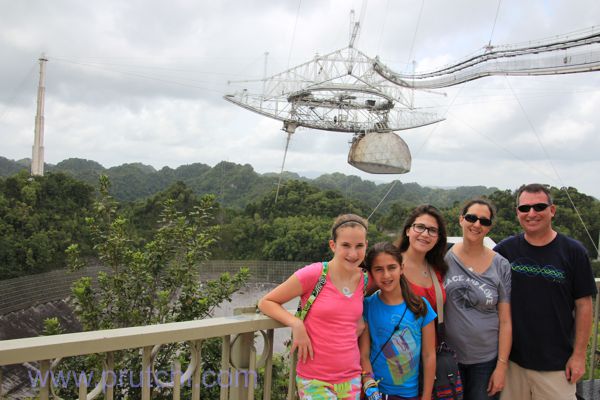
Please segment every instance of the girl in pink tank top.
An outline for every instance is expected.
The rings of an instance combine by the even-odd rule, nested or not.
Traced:
[[[329,262],[319,262],[303,267],[285,281],[262,298],[259,303],[259,308],[263,313],[292,328],[293,338],[291,352],[297,351],[298,359],[296,381],[300,398],[349,399],[360,399],[361,381],[360,355],[357,341],[359,328],[365,327],[362,320],[364,279],[362,269],[367,246],[368,221],[354,214],[346,214],[338,217],[333,223],[329,245],[334,257]],[[302,306],[312,301],[308,312],[301,318],[290,313],[281,306],[296,297],[300,297]],[[327,270],[325,282],[316,298],[312,294],[325,266]]]

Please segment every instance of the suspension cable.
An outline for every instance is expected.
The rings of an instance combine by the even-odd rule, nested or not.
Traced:
[[[391,0],[388,0],[386,4],[385,13],[382,24],[381,25],[381,29],[379,38],[378,43],[375,54],[378,55],[378,54],[380,50],[383,39],[383,35],[385,31],[385,27],[388,15],[390,15],[389,11],[390,1]]]
[[[427,135],[424,141],[415,153],[415,155],[419,154],[426,144],[430,139],[437,128],[439,124],[434,124],[432,128]],[[448,107],[443,115],[444,119],[448,113],[453,104],[463,90],[468,84],[468,81],[463,85],[461,85],[459,89],[452,99]],[[395,180],[394,183],[380,201],[370,214],[368,220],[372,216],[384,201],[390,193],[393,188],[396,184],[398,180]]]
[[[422,0],[420,9],[415,30],[412,41],[409,53],[408,59],[406,65],[410,65],[413,54],[414,47],[416,40],[417,34],[420,24],[423,9],[425,0]]]
[[[296,15],[292,36],[289,53],[288,56],[287,65],[287,69],[291,68],[290,67],[290,62],[294,45],[297,27],[302,0],[299,0]]]
[[[499,13],[501,2],[501,0],[498,0],[498,4],[494,20],[492,28],[490,35],[490,38],[488,43],[488,47],[491,47],[491,44],[495,28],[497,20]]]
[[[397,184],[398,180],[394,180],[391,186],[387,192],[376,206],[368,217],[367,220],[369,220],[377,210],[380,206],[385,200],[395,186]]]
[[[598,248],[587,227],[578,209],[574,203],[563,180],[551,159],[547,150],[542,141],[540,136],[534,126],[520,100],[514,91],[507,76],[506,81],[521,110],[524,115],[526,120],[534,134],[549,164],[556,175],[561,186],[561,190],[564,190],[571,205],[582,225],[596,252],[598,253]]]

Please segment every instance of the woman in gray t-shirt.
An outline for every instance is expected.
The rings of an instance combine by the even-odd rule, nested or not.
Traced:
[[[445,259],[449,267],[444,282],[447,295],[445,310],[445,330],[448,343],[456,352],[462,379],[465,399],[472,400],[497,399],[504,386],[507,364],[512,338],[512,328],[510,312],[511,269],[508,260],[483,245],[484,238],[490,231],[495,212],[493,205],[487,199],[474,199],[467,202],[463,208],[459,220],[463,233],[463,241],[454,245],[447,253]]]

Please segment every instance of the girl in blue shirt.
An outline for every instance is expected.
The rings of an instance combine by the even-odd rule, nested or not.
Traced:
[[[379,289],[376,293],[365,299],[363,311],[366,327],[359,341],[361,356],[361,366],[363,370],[363,385],[368,386],[373,384],[372,380],[377,381],[382,398],[404,400],[431,399],[435,369],[435,322],[436,314],[426,300],[413,294],[406,279],[403,275],[402,258],[400,251],[389,242],[382,242],[373,246],[366,255],[365,263]],[[419,367],[421,360],[423,364],[423,387],[419,391]],[[369,398],[378,398],[375,394]]]

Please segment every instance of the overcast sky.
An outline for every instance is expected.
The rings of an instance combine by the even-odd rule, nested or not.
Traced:
[[[44,51],[47,56],[45,127],[45,161],[54,164],[71,157],[95,160],[107,167],[138,161],[159,168],[200,162],[213,166],[222,160],[251,165],[260,173],[279,171],[286,139],[280,123],[225,102],[221,96],[241,88],[227,81],[261,78],[264,71],[264,52],[269,52],[266,72],[270,75],[310,60],[316,53],[323,54],[348,46],[350,9],[360,16],[363,2],[343,0],[165,1],[148,0],[68,1],[0,0],[0,155],[14,160],[31,156],[39,56]],[[542,77],[497,77],[480,79],[430,95],[427,105],[448,119],[433,126],[399,132],[413,152],[412,171],[403,175],[368,175],[346,164],[351,134],[298,129],[292,139],[285,169],[313,178],[321,173],[340,172],[383,183],[395,179],[432,186],[483,185],[515,190],[521,183],[542,182],[557,186],[573,186],[600,199],[600,72],[570,75]],[[485,46],[524,42],[572,32],[600,24],[600,3],[596,0],[544,0],[465,1],[371,0],[365,3],[360,34],[355,46],[372,58],[378,55],[390,68],[402,72],[414,60],[418,71],[443,66],[473,53]]]

